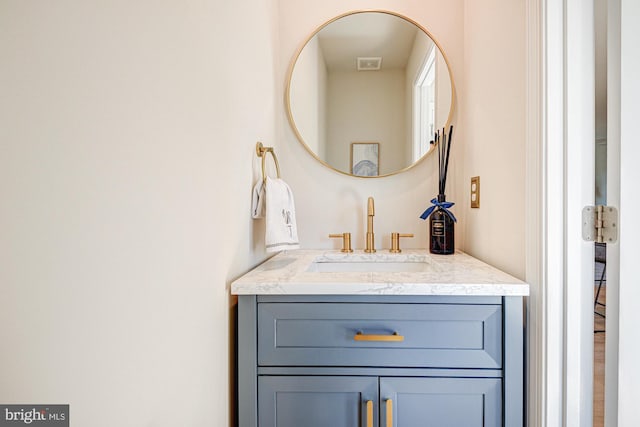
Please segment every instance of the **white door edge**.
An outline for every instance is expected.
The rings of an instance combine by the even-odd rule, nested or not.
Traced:
[[[580,231],[582,206],[593,204],[594,150],[585,150],[585,144],[593,144],[595,136],[594,121],[593,1],[567,0],[528,0],[528,48],[534,48],[528,55],[528,94],[527,199],[529,214],[527,225],[529,240],[527,244],[527,280],[532,286],[529,304],[528,343],[528,426],[592,426],[593,366],[593,244],[582,243]],[[535,34],[542,41],[539,53],[535,51]],[[536,75],[536,70],[542,70],[542,76]],[[534,96],[537,87],[541,96]]]

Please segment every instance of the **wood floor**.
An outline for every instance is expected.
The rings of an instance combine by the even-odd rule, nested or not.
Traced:
[[[604,388],[605,366],[605,344],[606,332],[594,333],[594,378],[593,427],[604,427]],[[605,330],[605,318],[594,314],[594,330],[601,331]],[[599,296],[598,301],[602,303],[606,303],[606,286],[602,286]],[[599,279],[602,272],[602,266],[596,263],[596,278]],[[605,307],[598,306],[597,311],[605,315]],[[594,291],[594,297],[597,289],[597,279]]]

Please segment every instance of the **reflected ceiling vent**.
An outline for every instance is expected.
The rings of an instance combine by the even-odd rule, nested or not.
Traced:
[[[357,57],[357,71],[378,71],[381,67],[382,57]]]

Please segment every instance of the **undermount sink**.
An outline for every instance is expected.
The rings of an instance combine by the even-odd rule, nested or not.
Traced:
[[[372,256],[365,259],[359,257],[335,259],[316,258],[309,266],[307,272],[333,273],[342,272],[422,272],[429,271],[432,267],[430,264],[419,258],[403,259],[404,258],[392,259]]]

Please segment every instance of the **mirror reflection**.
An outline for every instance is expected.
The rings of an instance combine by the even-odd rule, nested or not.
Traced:
[[[323,25],[309,38],[295,58],[290,71],[286,100],[291,124],[298,138],[318,160],[340,172],[356,176],[385,176],[405,170],[424,157],[430,150],[435,130],[446,127],[453,109],[454,88],[447,59],[437,43],[425,29],[409,19],[391,12],[367,11],[343,15]]]

